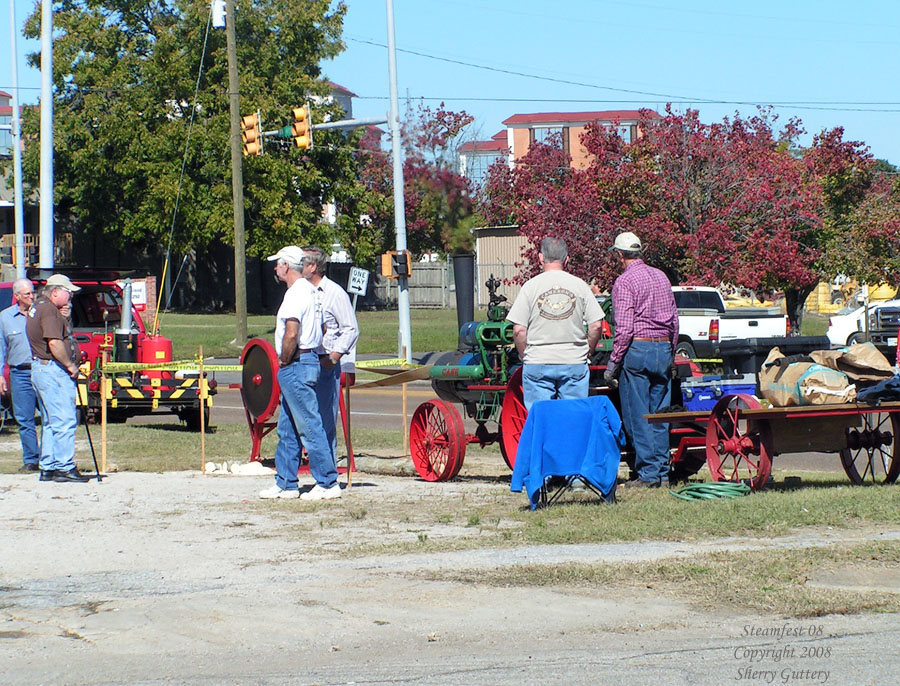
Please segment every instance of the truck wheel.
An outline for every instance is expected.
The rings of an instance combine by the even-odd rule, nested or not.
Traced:
[[[199,412],[192,410],[185,410],[179,414],[179,418],[186,423],[186,428],[190,431],[199,432],[201,428]],[[210,411],[207,405],[204,409],[204,422],[207,432],[209,429],[209,423]]]
[[[694,359],[696,355],[693,345],[690,342],[684,341],[677,343],[675,350],[675,354],[680,354],[690,359]]]

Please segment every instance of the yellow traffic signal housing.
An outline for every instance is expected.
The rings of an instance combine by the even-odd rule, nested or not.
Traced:
[[[291,131],[296,147],[303,149],[309,149],[313,147],[312,130],[309,104],[294,108],[293,113],[294,120]]]
[[[262,155],[262,137],[260,117],[258,113],[242,117],[241,122],[243,149],[243,155]]]
[[[401,277],[408,278],[411,274],[411,253],[408,251],[389,251],[381,255],[381,275],[392,280]]]

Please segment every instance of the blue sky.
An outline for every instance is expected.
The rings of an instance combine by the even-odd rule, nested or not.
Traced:
[[[557,3],[534,0],[394,0],[396,41],[398,52],[398,81],[401,98],[427,98],[426,104],[466,110],[477,118],[474,127],[483,139],[500,130],[502,120],[518,112],[577,111],[647,107],[661,110],[669,100],[679,108],[698,107],[703,121],[716,121],[738,110],[745,115],[755,112],[753,104],[787,103],[775,109],[783,121],[798,116],[809,133],[843,125],[846,139],[865,141],[876,156],[900,165],[900,95],[895,77],[900,29],[900,4],[895,0],[760,0],[754,3],[705,0],[568,0]],[[338,59],[323,65],[326,75],[361,96],[354,103],[355,116],[382,116],[388,109],[388,70],[384,0],[349,0],[344,33],[347,49]],[[10,91],[9,0],[0,9],[0,89]],[[26,69],[20,56],[19,77],[22,103],[38,101],[40,73]],[[33,6],[32,0],[15,0],[20,28]],[[18,36],[19,55],[38,48]]]

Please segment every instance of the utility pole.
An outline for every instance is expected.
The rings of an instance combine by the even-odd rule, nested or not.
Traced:
[[[40,146],[40,228],[39,267],[51,269],[54,267],[54,211],[53,146],[52,45],[52,30],[53,4],[52,0],[42,0],[41,33],[41,76],[42,82],[40,107],[41,123]]]
[[[403,178],[397,86],[396,56],[394,30],[393,0],[386,0],[387,14],[390,96],[390,124],[392,141],[394,206],[396,237],[396,250],[402,255],[407,248]],[[410,363],[412,359],[410,310],[407,275],[398,277],[399,347],[398,356]]]
[[[236,328],[235,344],[243,347],[247,339],[246,270],[244,222],[243,184],[242,175],[242,146],[240,130],[240,100],[236,50],[234,11],[234,0],[226,0],[226,41],[228,68],[230,124],[230,140],[234,226],[234,265]]]

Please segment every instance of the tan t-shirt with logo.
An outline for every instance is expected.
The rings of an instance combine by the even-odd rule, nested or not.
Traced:
[[[529,364],[578,364],[587,362],[588,349],[585,325],[604,319],[602,310],[588,285],[581,279],[561,270],[551,270],[534,277],[524,284],[508,314],[507,321],[527,327],[527,342],[524,363]]]

